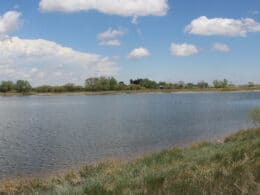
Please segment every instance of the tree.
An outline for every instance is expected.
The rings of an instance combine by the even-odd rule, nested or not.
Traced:
[[[248,82],[248,87],[254,87],[256,85],[252,82]]]
[[[86,90],[90,90],[93,91],[97,89],[98,78],[93,78],[95,77],[86,79],[85,84],[85,86]]]
[[[260,126],[260,106],[259,106],[255,108],[250,111],[249,116],[253,123],[256,127]]]
[[[98,77],[92,77],[94,78],[90,78],[86,79],[85,84],[85,86],[86,90],[95,91],[100,91],[113,90],[117,89],[118,84],[117,80],[113,77],[102,77],[96,78]]]
[[[196,86],[192,83],[187,83],[186,86],[186,88],[191,89],[192,89]]]
[[[213,82],[213,86],[216,88],[221,88],[222,86],[221,81],[215,80]]]
[[[65,91],[68,92],[78,92],[83,90],[83,87],[78,85],[76,85],[72,83],[68,83],[63,86]]]
[[[142,79],[141,83],[140,84],[141,86],[149,89],[157,89],[158,87],[158,85],[156,81],[153,81],[146,78],[147,79]]]
[[[15,86],[13,82],[11,81],[2,81],[0,85],[0,92],[5,92],[3,93],[9,92],[15,89]]]
[[[45,85],[41,85],[43,86],[39,86],[33,89],[35,91],[39,93],[43,93],[54,92],[54,87],[53,86]]]
[[[224,79],[223,82],[222,87],[224,88],[228,87],[229,83],[227,79]]]
[[[148,79],[149,78],[141,79],[140,78],[135,80],[131,79],[130,81],[130,85],[140,85],[142,87],[149,89],[155,89],[159,88],[159,84],[156,83],[158,82]]]
[[[174,84],[176,89],[181,89],[185,88],[185,82],[181,81],[177,82],[179,83]]]
[[[117,86],[116,89],[119,90],[123,90],[127,89],[127,85],[122,81],[120,81]]]
[[[107,78],[109,79],[110,89],[111,90],[115,90],[116,89],[118,84],[117,80],[113,77],[109,77],[111,78]]]
[[[169,84],[163,81],[161,81],[158,83],[158,87],[161,89],[168,89],[169,86],[167,85]]]
[[[213,86],[216,88],[224,88],[228,87],[229,83],[227,79],[222,80],[224,81],[214,80],[213,82]]]
[[[130,82],[130,84],[140,85],[143,80],[144,79],[137,79],[135,80],[131,79]]]
[[[65,86],[52,86],[51,88],[52,92],[61,93],[66,91],[67,90],[63,87]]]
[[[32,88],[29,82],[25,80],[18,80],[16,83],[16,88],[17,92],[25,94],[25,93],[29,93],[30,92]]]
[[[209,84],[208,83],[204,81],[201,81],[197,83],[198,88],[208,88],[209,86]]]

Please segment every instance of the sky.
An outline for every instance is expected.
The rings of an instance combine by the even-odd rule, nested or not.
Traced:
[[[103,76],[113,76],[118,80],[127,82],[131,79],[140,78],[148,78],[158,81],[176,82],[180,81],[191,82],[205,81],[210,82],[216,79],[227,79],[236,84],[241,84],[249,82],[260,83],[260,0],[139,0],[0,0],[0,80],[13,80],[24,79],[28,80],[34,85],[50,84],[55,85],[70,83],[84,84],[85,78]]]

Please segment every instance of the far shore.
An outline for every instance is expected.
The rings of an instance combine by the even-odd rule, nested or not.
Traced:
[[[128,94],[138,94],[159,93],[197,93],[218,92],[256,92],[260,91],[260,87],[255,87],[253,88],[216,88],[196,89],[150,89],[132,90],[128,90],[108,91],[90,91],[70,92],[52,92],[42,93],[32,92],[25,94],[14,92],[0,93],[0,96],[6,97],[15,96],[68,96],[89,95],[107,95]]]

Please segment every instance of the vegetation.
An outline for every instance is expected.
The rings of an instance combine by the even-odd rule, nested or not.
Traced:
[[[28,93],[32,90],[32,88],[29,82],[25,80],[18,80],[15,84],[11,81],[2,81],[0,85],[0,92],[6,93],[7,92],[16,92],[25,94]]]
[[[0,92],[5,92],[3,93],[9,92],[15,90],[16,86],[15,85],[12,81],[3,81],[0,85]]]
[[[90,78],[86,79],[85,84],[85,89],[89,91],[103,91],[114,90],[118,89],[118,83],[116,79],[112,77],[101,77],[97,78]]]
[[[148,91],[158,91],[156,90],[165,91],[173,91],[184,90],[201,91],[228,90],[249,90],[260,89],[259,85],[254,84],[251,82],[243,86],[239,86],[231,85],[229,81],[225,79],[222,81],[217,80],[213,81],[211,87],[208,82],[202,81],[197,82],[199,83],[187,83],[180,81],[176,83],[162,82],[158,82],[151,80],[147,78],[141,79],[131,79],[128,85],[121,81],[121,82],[117,81],[114,77],[95,77],[86,79],[85,86],[76,85],[72,83],[68,83],[64,85],[60,86],[56,86],[44,85],[32,88],[28,81],[20,80],[15,83],[11,81],[2,81],[0,84],[0,93],[20,93],[24,94],[35,93],[53,93],[76,92],[96,92],[119,91],[135,91],[139,90]]]
[[[252,121],[256,127],[260,127],[260,107],[258,107],[254,108],[254,109],[250,111],[249,116]]]
[[[44,85],[33,88],[35,89],[32,90],[38,93],[54,93],[71,92],[77,92],[84,91],[84,87],[77,85],[71,84],[73,83],[70,83],[66,84],[62,86],[54,86]]]
[[[209,84],[208,83],[204,81],[201,81],[197,83],[197,87],[203,89],[210,87],[209,86]]]
[[[252,82],[248,82],[248,87],[254,87],[256,85]]]
[[[118,162],[106,162],[94,165],[87,165],[76,171],[71,171],[63,177],[58,177],[51,179],[36,179],[2,182],[0,189],[0,194],[101,194],[165,194],[259,194],[260,176],[260,128],[257,129],[243,130],[226,138],[223,143],[208,143],[206,142],[193,145],[188,148],[175,148],[162,151],[128,163]]]
[[[15,88],[18,93],[22,93],[25,94],[30,92],[32,88],[29,82],[25,80],[18,80],[16,83]]]
[[[155,81],[150,80],[146,78],[147,79],[140,79],[132,80],[131,78],[130,83],[130,84],[135,85],[139,85],[144,88],[151,89],[155,89],[159,88],[159,84]]]
[[[214,80],[213,82],[213,86],[216,88],[227,88],[229,84],[228,80],[226,79],[222,80],[224,81]]]

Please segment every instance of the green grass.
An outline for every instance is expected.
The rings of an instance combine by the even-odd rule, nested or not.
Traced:
[[[93,194],[112,194],[173,194],[260,194],[260,128],[257,129],[243,130],[226,138],[223,143],[209,143],[205,142],[193,145],[187,148],[172,148],[126,163],[116,161],[100,163],[95,165],[87,165],[83,167],[78,171],[70,171],[63,177],[58,177],[51,179],[35,179],[14,181],[10,181],[3,183],[0,189],[0,193],[13,194]]]

